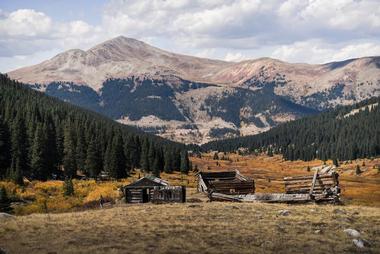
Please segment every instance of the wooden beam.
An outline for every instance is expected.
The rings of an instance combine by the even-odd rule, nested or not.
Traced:
[[[312,196],[314,189],[318,174],[319,169],[315,169],[317,170],[315,171],[313,179],[311,188],[309,194],[311,196]]]

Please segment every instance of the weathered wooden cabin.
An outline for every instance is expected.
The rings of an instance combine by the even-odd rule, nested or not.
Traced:
[[[254,193],[255,189],[254,180],[244,176],[240,174],[241,173],[237,170],[233,171],[208,172],[200,172],[197,174],[198,180],[198,191],[201,192],[211,193],[212,192],[225,194],[232,195],[246,194],[250,194]]]
[[[123,187],[124,196],[125,196],[127,204],[128,203],[146,203],[151,201],[153,197],[153,191],[155,187],[164,187],[169,186],[169,183],[159,178],[152,176],[148,176],[141,178],[135,182]]]
[[[164,186],[162,187],[155,187],[153,191],[152,200],[153,203],[182,203],[186,202],[186,190],[185,186]]]

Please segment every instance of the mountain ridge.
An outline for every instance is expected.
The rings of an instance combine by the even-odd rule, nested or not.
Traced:
[[[205,143],[212,140],[244,135],[257,134],[281,123],[341,105],[348,105],[375,96],[380,96],[380,57],[366,57],[322,64],[290,63],[270,58],[262,58],[237,62],[229,62],[178,54],[160,49],[138,40],[120,36],[99,44],[85,51],[76,49],[67,51],[37,65],[22,68],[8,73],[11,78],[30,84],[33,88],[72,103],[101,113],[123,123],[135,126],[166,138],[186,143]]]

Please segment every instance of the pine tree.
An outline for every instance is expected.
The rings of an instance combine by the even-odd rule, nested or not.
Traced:
[[[140,158],[139,143],[138,139],[137,139],[132,136],[130,136],[125,143],[124,148],[125,155],[126,159],[126,167],[132,170],[140,166]]]
[[[159,160],[160,160],[158,156],[156,156],[154,160],[153,167],[153,175],[157,177],[160,177],[160,171],[161,173],[159,166],[160,168],[159,164],[160,164]]]
[[[10,136],[8,128],[6,124],[2,122],[1,116],[0,118],[0,179],[4,178],[8,169],[10,165],[11,158],[10,149]]]
[[[141,168],[145,171],[150,171],[149,151],[150,144],[147,138],[146,137],[143,141],[142,145],[141,156]]]
[[[166,149],[164,155],[164,172],[167,173],[172,173],[173,171],[173,165],[172,154],[170,150]]]
[[[85,170],[86,151],[85,149],[86,145],[85,137],[84,136],[83,129],[79,129],[77,133],[76,146],[76,162],[77,168],[83,171]]]
[[[56,133],[53,121],[49,117],[43,126],[44,132],[44,138],[46,142],[46,149],[45,147],[46,155],[46,160],[48,171],[49,176],[54,173],[54,174],[58,174],[61,172],[58,170],[58,166],[60,163],[60,157],[57,148],[56,137]]]
[[[47,142],[45,138],[45,132],[46,132],[41,125],[38,125],[35,131],[35,133],[33,143],[31,149],[31,165],[32,175],[37,179],[46,181],[49,176],[48,160],[48,155],[47,150],[48,152]]]
[[[12,124],[11,135],[11,147],[12,159],[10,171],[10,176],[15,182],[19,184],[23,184],[23,176],[30,174],[28,162],[28,153],[27,149],[28,145],[28,139],[26,133],[26,129],[23,120],[18,116]]]
[[[120,134],[116,134],[113,139],[111,146],[111,151],[109,165],[109,172],[111,176],[118,179],[121,178],[126,177],[128,174],[126,167],[125,157],[124,153],[123,142],[122,138]]]
[[[75,144],[73,136],[73,132],[71,127],[69,123],[65,128],[64,133],[64,149],[63,151],[64,155],[63,160],[63,164],[65,172],[65,175],[70,178],[75,177],[77,168],[76,161],[76,153]]]
[[[188,174],[189,170],[190,170],[188,154],[187,151],[183,151],[181,154],[181,165],[180,169],[182,173],[187,174]]]
[[[91,139],[88,145],[87,152],[87,154],[85,162],[85,170],[90,177],[95,178],[98,176],[101,170],[100,156],[95,139]]]

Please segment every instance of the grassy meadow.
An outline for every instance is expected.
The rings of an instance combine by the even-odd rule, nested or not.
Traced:
[[[117,181],[96,182],[92,180],[74,180],[74,196],[63,196],[63,181],[48,181],[44,182],[34,181],[30,182],[26,181],[24,187],[18,186],[11,182],[0,182],[0,186],[4,186],[9,196],[14,200],[21,200],[13,205],[13,213],[17,215],[25,215],[35,213],[54,213],[85,210],[98,207],[100,195],[111,204],[121,203],[122,194],[119,188],[136,180],[145,174],[137,170],[128,178]],[[306,168],[322,165],[322,161],[315,160],[310,162],[298,161],[285,161],[279,156],[270,157],[266,156],[241,156],[234,154],[225,155],[225,160],[214,160],[212,154],[204,154],[201,158],[191,157],[192,165],[202,171],[213,170],[211,171],[237,169],[243,174],[251,177],[255,180],[256,192],[284,192],[283,177],[287,176],[312,174]],[[380,173],[376,166],[380,164],[380,159],[361,160],[342,163],[338,169],[340,176],[340,184],[342,191],[342,199],[345,204],[373,206],[380,207]],[[171,174],[162,173],[161,177],[174,185],[184,185],[188,187],[188,198],[193,198],[195,191],[196,183],[195,172],[185,175],[176,172]],[[359,176],[355,174],[356,165],[360,165],[362,172]],[[333,164],[329,160],[326,164]]]
[[[118,181],[96,182],[92,180],[74,180],[74,195],[67,197],[63,195],[63,181],[26,182],[24,188],[9,182],[0,182],[6,189],[9,197],[21,201],[13,205],[13,212],[16,216],[9,218],[0,218],[0,248],[8,253],[185,253],[380,253],[380,173],[376,167],[380,163],[380,159],[343,162],[338,169],[342,191],[343,206],[320,205],[297,205],[250,203],[207,202],[205,195],[196,192],[196,184],[195,171],[186,176],[179,173],[167,174],[163,173],[161,177],[174,185],[186,185],[188,202],[184,204],[146,204],[130,205],[123,202],[119,188],[138,179],[144,174],[137,170],[131,177]],[[216,170],[237,169],[242,173],[253,178],[256,184],[256,192],[284,192],[282,178],[286,176],[312,174],[307,168],[321,165],[322,161],[285,161],[279,156],[241,156],[234,154],[227,154],[223,160],[214,160],[212,154],[204,154],[201,158],[191,157],[192,165],[200,170]],[[360,232],[360,238],[367,240],[372,246],[359,249],[353,243],[353,239],[343,231],[348,228],[354,228]],[[101,194],[107,202],[104,209],[99,209],[99,198]],[[356,165],[360,165],[362,173],[357,176],[355,172]],[[284,210],[288,210],[287,215],[280,214]]]
[[[296,205],[277,204],[204,202],[197,203],[156,205],[152,204],[132,205],[121,204],[109,209],[95,209],[79,212],[52,214],[35,214],[0,220],[0,247],[8,253],[293,253],[380,253],[380,209],[362,206]],[[351,227],[360,232],[362,238],[370,243],[371,247],[360,250],[353,244],[353,239],[343,231]],[[288,215],[281,215],[282,210],[288,210]]]

